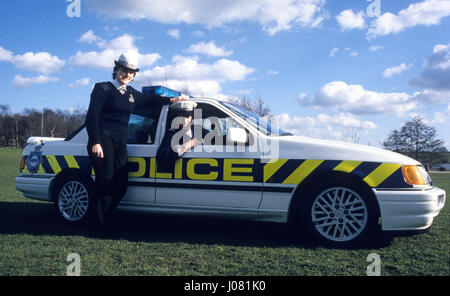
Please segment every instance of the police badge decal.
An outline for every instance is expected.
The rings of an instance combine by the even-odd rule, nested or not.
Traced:
[[[32,151],[26,160],[26,164],[27,168],[30,173],[36,173],[39,169],[41,162],[41,156],[42,152],[40,151]]]

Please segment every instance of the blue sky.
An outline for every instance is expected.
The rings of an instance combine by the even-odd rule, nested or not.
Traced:
[[[4,91],[0,98],[0,104],[8,104],[12,112],[21,112],[26,108],[40,109],[44,107],[65,110],[88,107],[90,93],[95,82],[110,80],[114,60],[122,52],[131,50],[138,53],[141,70],[132,84],[137,88],[147,85],[161,84],[178,89],[188,89],[192,94],[225,99],[232,97],[262,98],[283,127],[299,135],[344,141],[357,134],[360,144],[379,146],[392,129],[397,129],[414,115],[421,115],[431,125],[437,128],[439,137],[446,141],[446,147],[450,149],[449,117],[450,111],[450,1],[446,0],[358,0],[346,1],[304,0],[256,1],[248,0],[196,1],[174,0],[163,1],[83,0],[39,0],[33,1],[5,0],[0,2],[1,11],[0,64]],[[67,7],[80,8],[79,17],[67,15]],[[378,14],[368,6],[380,9]]]

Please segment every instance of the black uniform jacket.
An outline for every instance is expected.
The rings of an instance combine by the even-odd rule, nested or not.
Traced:
[[[180,130],[170,129],[166,131],[166,132],[159,148],[157,152],[156,159],[158,167],[158,171],[163,172],[170,172],[173,170],[175,162],[179,157],[178,152],[173,150],[171,144],[173,136]]]
[[[90,103],[85,122],[86,127],[89,137],[89,143],[92,145],[100,142],[100,127],[116,130],[126,135],[127,133],[128,122],[131,114],[135,108],[147,106],[150,108],[159,108],[163,105],[170,103],[170,98],[157,95],[148,95],[138,91],[131,86],[127,86],[125,94],[121,94],[117,88],[110,82],[96,83],[91,95]]]

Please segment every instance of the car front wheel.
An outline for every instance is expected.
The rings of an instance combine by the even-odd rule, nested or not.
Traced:
[[[337,247],[351,247],[365,241],[377,231],[377,225],[378,219],[375,202],[372,196],[358,186],[345,184],[330,183],[314,190],[309,197],[305,208],[306,224],[310,233],[316,241],[329,245]]]

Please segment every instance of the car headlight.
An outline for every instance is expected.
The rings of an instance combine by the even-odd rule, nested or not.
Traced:
[[[406,182],[407,183],[411,185],[426,185],[431,184],[431,179],[428,173],[423,166],[409,165],[403,165],[402,168],[403,175]]]

